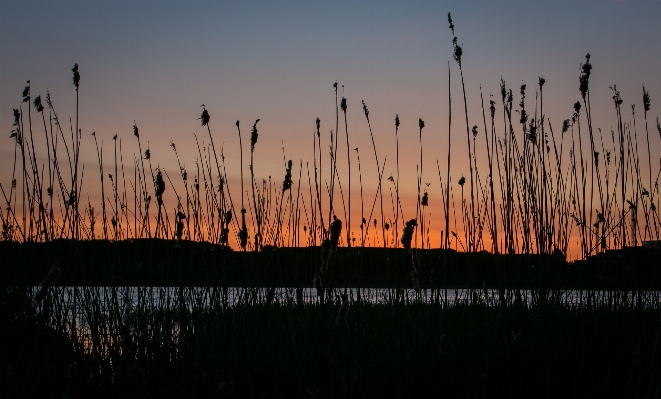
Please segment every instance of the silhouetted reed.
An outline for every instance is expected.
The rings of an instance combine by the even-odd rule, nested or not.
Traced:
[[[250,194],[244,189],[241,133],[238,123],[241,185],[241,210],[235,210],[230,192],[231,167],[226,167],[222,146],[217,150],[210,127],[210,114],[204,105],[199,119],[209,135],[209,143],[197,141],[196,169],[187,171],[175,145],[171,143],[181,175],[179,183],[173,181],[149,147],[142,151],[142,139],[135,120],[132,129],[137,142],[132,176],[125,171],[120,137],[113,137],[114,158],[108,174],[103,156],[104,139],[92,131],[99,170],[100,205],[87,201],[83,211],[79,209],[84,170],[80,161],[82,130],[78,123],[80,72],[76,64],[72,69],[76,99],[76,121],[70,120],[70,131],[66,135],[49,94],[33,97],[29,80],[21,93],[21,106],[14,110],[14,121],[10,137],[15,148],[10,183],[0,187],[7,206],[0,212],[3,241],[49,241],[60,238],[116,240],[151,237],[214,242],[260,252],[265,241],[277,246],[323,245],[328,255],[337,246],[398,246],[414,227],[399,227],[405,209],[401,201],[399,151],[400,117],[395,115],[395,170],[389,173],[392,215],[386,216],[383,209],[383,184],[387,157],[379,158],[366,102],[360,104],[366,119],[375,157],[377,186],[371,209],[365,213],[361,159],[356,147],[361,200],[359,240],[352,228],[352,173],[348,121],[350,102],[334,83],[336,126],[322,141],[321,121],[317,117],[313,133],[313,162],[306,161],[308,181],[302,181],[303,162],[301,158],[298,183],[294,179],[293,161],[286,161],[282,189],[270,178],[260,178],[255,167],[255,149],[258,139],[257,118],[250,135]],[[406,244],[406,248],[430,248],[430,231],[435,230],[428,207],[440,202],[442,211],[439,247],[451,248],[451,240],[469,252],[487,249],[495,253],[567,253],[574,238],[578,239],[581,258],[610,249],[634,245],[659,237],[659,174],[652,162],[654,138],[649,136],[648,115],[651,110],[651,95],[643,85],[642,108],[644,112],[648,166],[639,155],[635,110],[632,106],[631,123],[622,114],[622,100],[616,86],[612,86],[617,122],[610,134],[593,129],[590,82],[594,70],[590,54],[586,55],[578,74],[580,99],[574,103],[572,117],[563,121],[560,135],[555,135],[544,105],[545,78],[538,78],[534,100],[526,83],[520,86],[517,96],[518,109],[514,110],[514,95],[501,77],[502,129],[496,127],[496,101],[489,99],[488,108],[481,91],[484,142],[479,137],[483,129],[468,124],[467,97],[462,67],[463,47],[458,41],[450,14],[447,19],[452,35],[452,57],[459,65],[464,102],[470,175],[459,179],[461,202],[455,210],[451,166],[452,97],[448,88],[448,114],[447,171],[442,171],[437,157],[440,196],[434,197],[424,179],[423,119],[418,118],[420,159],[417,169],[417,200],[414,220],[421,231]],[[344,117],[347,158],[346,176],[338,165],[340,111]],[[36,147],[31,117],[32,106],[42,117],[46,149]],[[340,213],[336,193],[340,193],[347,235],[333,237],[334,223]],[[330,148],[327,167],[323,167],[323,148]],[[481,145],[487,151],[485,160],[477,160]],[[177,202],[169,208],[166,202],[171,196]],[[112,195],[107,194],[106,182],[110,182]],[[470,196],[463,191],[470,182]],[[448,84],[452,83],[448,62]]]
[[[401,242],[403,246],[407,251],[411,251],[411,244],[413,237],[414,229],[417,225],[416,219],[410,219],[405,225],[400,242]]]
[[[43,280],[39,285],[39,290],[34,298],[33,306],[38,303],[42,301],[46,296],[49,289],[59,277],[62,271],[57,267],[53,266]]]
[[[378,193],[380,201],[381,219],[381,226],[385,225],[384,224],[383,204],[382,189],[382,181],[385,165],[385,158],[383,165],[380,166],[379,161],[373,134],[369,117],[369,111],[364,101],[362,101],[363,109],[368,125],[369,130],[374,152],[377,170],[378,182],[377,194],[375,194],[374,204],[370,213],[369,219],[371,219],[376,201],[376,197]],[[382,234],[384,246],[386,241],[385,236],[385,231],[382,227]],[[366,234],[368,231],[366,229]]]

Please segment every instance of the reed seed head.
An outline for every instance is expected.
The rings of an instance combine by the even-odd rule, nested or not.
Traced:
[[[463,50],[461,46],[457,44],[457,37],[453,37],[453,45],[454,49],[453,52],[453,57],[454,59],[459,65],[461,68],[461,58],[463,54]]]
[[[364,113],[367,119],[369,119],[369,111],[364,100],[361,100],[362,102]]]
[[[252,128],[251,135],[251,151],[253,151],[258,139],[258,133],[256,125],[261,120],[257,118]]]
[[[478,134],[478,128],[475,124],[472,129],[472,133],[475,140]]]
[[[428,194],[427,190],[425,190],[423,196],[421,200],[421,205],[424,206],[428,206]]]
[[[450,28],[453,35],[454,35],[454,27],[450,12],[449,11],[447,16],[448,18],[449,28]]]
[[[77,63],[75,63],[72,69],[73,77],[73,83],[77,90],[79,88],[80,76]]]
[[[600,153],[596,151],[594,151],[594,161],[595,167],[597,167],[598,169],[599,157]]]
[[[160,169],[157,169],[157,172],[154,183],[155,185],[155,193],[158,199],[160,200],[165,190],[165,183],[162,176]]]
[[[581,64],[582,75],[583,73],[588,79],[591,73],[592,66],[590,62],[590,59],[591,57],[589,53],[585,55],[586,61],[584,64]]]
[[[463,176],[459,179],[458,184],[463,187],[466,181],[465,177],[462,175]]]
[[[525,110],[525,92],[527,85],[523,83],[520,87],[521,100],[519,104],[521,108],[520,113],[520,123],[523,124],[527,122],[528,116]]]
[[[22,101],[23,103],[31,101],[30,100],[30,81],[27,81],[27,84],[24,89],[22,93],[23,100]]]
[[[202,126],[207,126],[210,120],[210,116],[204,105],[202,105],[203,109],[202,113],[199,119],[201,120]]]
[[[339,239],[341,234],[342,228],[342,221],[333,214],[333,221],[330,226],[331,251],[335,251],[339,243]]]
[[[610,87],[613,93],[613,96],[612,96],[614,103],[615,107],[618,108],[623,102],[622,98],[621,100],[620,92],[617,90],[616,85],[615,85],[610,86]]]
[[[424,121],[420,118],[419,119],[419,129],[422,130],[425,126],[425,125]]]
[[[650,110],[650,98],[649,91],[645,89],[645,86],[643,86],[643,99],[644,111],[646,112]]]
[[[399,119],[398,114],[396,114],[395,123],[396,128],[398,128],[400,124],[400,120]]]
[[[34,99],[33,104],[37,112],[43,112],[44,110],[44,108],[41,101],[41,96],[39,95]]]
[[[501,94],[503,104],[505,104],[506,100],[507,94],[506,84],[501,74],[501,80],[500,84]]]
[[[134,120],[133,131],[133,133],[135,137],[137,137],[139,140],[139,130]]]
[[[581,104],[578,100],[576,103],[575,101],[574,108],[575,112],[577,115],[580,114]]]
[[[410,251],[414,228],[417,226],[417,219],[410,219],[405,225],[400,241],[406,250]]]
[[[340,106],[343,112],[346,114],[347,108],[347,101],[345,97],[342,97]]]
[[[286,174],[284,179],[282,189],[283,193],[291,188],[292,184],[293,184],[291,170],[292,172],[292,164],[293,166],[292,160],[289,160],[287,164],[286,170]]]
[[[545,79],[542,77],[538,77],[538,83],[541,91],[542,88],[545,83]]]
[[[588,79],[585,75],[581,75],[579,79],[579,89],[581,93],[582,98],[585,100],[588,89]]]
[[[241,229],[240,229],[238,234],[241,248],[245,250],[246,246],[247,246],[248,232],[246,227],[244,223]]]
[[[585,64],[581,64],[581,74],[579,80],[580,85],[579,88],[583,99],[585,100],[588,89],[589,83],[589,79],[591,72],[592,66],[589,61],[590,59],[590,54],[586,54],[586,60]]]
[[[176,222],[176,226],[175,237],[179,240],[181,239],[183,235],[184,223],[180,220]]]
[[[77,191],[73,190],[69,193],[69,197],[67,201],[67,206],[71,206],[71,207],[75,205],[77,201],[77,197],[76,192]]]

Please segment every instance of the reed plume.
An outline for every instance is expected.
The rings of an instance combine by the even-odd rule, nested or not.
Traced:
[[[42,301],[46,297],[48,290],[54,283],[59,277],[61,275],[61,271],[57,266],[53,266],[47,274],[44,279],[39,285],[40,289],[34,297],[33,306]]]
[[[417,225],[417,219],[410,219],[405,225],[400,242],[401,242],[404,248],[409,252],[411,248],[411,242],[413,237],[414,229]]]

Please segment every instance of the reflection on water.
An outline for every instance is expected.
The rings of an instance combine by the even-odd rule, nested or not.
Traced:
[[[351,302],[364,302],[372,304],[391,304],[397,301],[405,304],[420,303],[438,303],[448,306],[479,304],[490,306],[501,305],[507,306],[518,303],[524,306],[533,306],[541,300],[569,306],[579,306],[584,303],[592,302],[620,306],[642,304],[646,307],[656,307],[661,297],[661,291],[550,290],[543,292],[536,290],[459,289],[421,289],[363,288],[338,288],[318,290],[314,288],[275,288],[271,304],[280,306],[307,305],[318,303],[322,300],[341,303],[341,296],[346,294]],[[101,312],[120,311],[127,314],[138,311],[185,309],[191,311],[195,308],[250,306],[266,303],[270,288],[217,287],[75,287],[51,287],[50,297],[70,314],[83,315],[93,312]],[[33,287],[30,295],[34,296],[39,287]]]
[[[320,290],[313,288],[275,288],[270,296],[268,288],[212,287],[66,287],[51,287],[47,299],[37,304],[36,311],[42,313],[47,305],[52,328],[80,343],[86,352],[105,357],[111,349],[117,347],[115,340],[121,339],[122,348],[131,343],[131,331],[138,328],[149,336],[172,339],[175,343],[180,332],[179,322],[181,315],[197,312],[223,311],[248,306],[262,306],[268,302],[275,307],[303,307],[323,302],[333,306],[341,306],[343,295],[347,295],[351,305],[359,303],[382,305],[398,303],[407,305],[418,304],[437,304],[442,307],[469,305],[494,306],[515,306],[532,307],[547,304],[572,308],[597,307],[613,311],[623,308],[660,308],[661,291],[533,290],[461,289],[431,289],[339,288]],[[33,287],[28,294],[34,297],[40,287]]]

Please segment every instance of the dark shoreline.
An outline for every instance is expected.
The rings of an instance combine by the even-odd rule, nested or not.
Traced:
[[[179,246],[173,240],[141,239],[114,242],[103,240],[86,241],[60,240],[44,243],[22,243],[0,242],[0,281],[3,286],[36,286],[51,268],[56,265],[63,271],[56,285],[110,286],[114,285],[177,286],[257,286],[310,287],[321,266],[321,247],[281,248],[266,247],[262,252],[238,252],[223,246],[202,242],[182,241]],[[420,288],[470,287],[540,289],[565,289],[584,288],[593,289],[654,290],[661,289],[659,250],[637,247],[601,254],[579,262],[567,263],[563,254],[543,255],[496,255],[486,252],[466,253],[440,249],[412,250],[385,248],[353,248],[339,247],[330,259],[328,271],[321,275],[325,284],[337,287],[359,287],[402,288],[413,287],[411,273],[414,264],[419,273]]]

